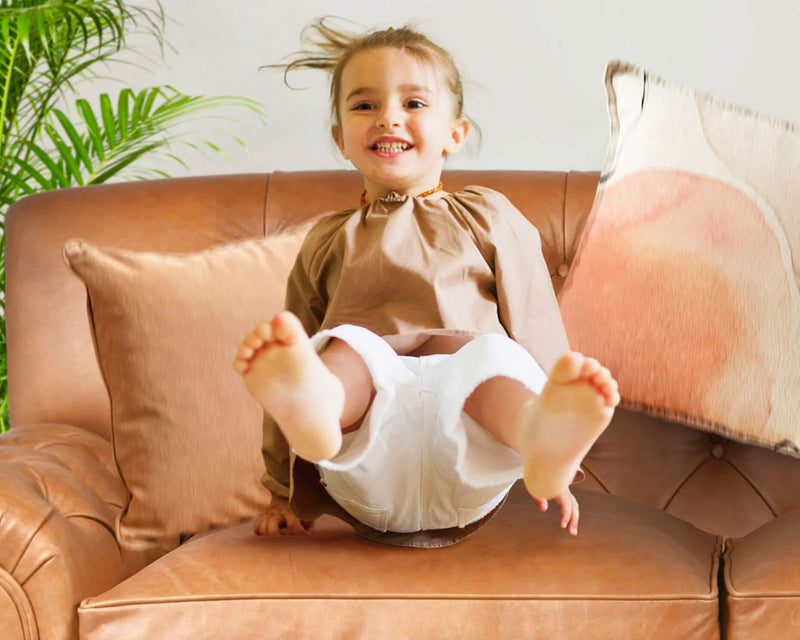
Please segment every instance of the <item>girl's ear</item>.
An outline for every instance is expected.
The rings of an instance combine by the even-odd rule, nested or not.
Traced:
[[[345,149],[344,144],[341,125],[333,125],[331,128],[331,133],[334,140],[337,146],[345,159],[348,159]]]
[[[451,135],[449,140],[444,149],[445,155],[452,155],[457,153],[460,151],[464,144],[470,129],[470,122],[465,118],[458,118],[455,121],[451,130]]]

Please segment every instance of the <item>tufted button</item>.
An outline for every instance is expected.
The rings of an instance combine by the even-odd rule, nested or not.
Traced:
[[[725,447],[720,443],[715,443],[711,450],[711,456],[716,459],[721,459],[725,454]]]
[[[561,263],[563,264],[559,265],[557,269],[557,273],[560,277],[565,278],[568,274],[570,269],[570,265],[566,263]]]

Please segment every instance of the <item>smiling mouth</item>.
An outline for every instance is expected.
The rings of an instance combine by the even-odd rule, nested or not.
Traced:
[[[376,151],[380,153],[395,154],[405,151],[411,148],[411,144],[404,142],[378,142],[372,146],[372,150]]]

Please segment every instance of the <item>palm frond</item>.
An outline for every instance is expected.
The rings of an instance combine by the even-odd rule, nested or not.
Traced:
[[[198,146],[187,142],[177,128],[191,122],[194,118],[207,117],[210,112],[231,108],[244,109],[261,114],[260,104],[243,98],[189,96],[167,86],[159,86],[136,92],[124,88],[115,98],[103,93],[96,108],[81,98],[75,103],[76,119],[72,119],[62,110],[54,108],[44,125],[39,140],[20,142],[26,151],[0,174],[20,195],[40,190],[106,182],[112,178],[123,179],[131,177],[126,171],[129,166],[144,156],[160,151],[160,157],[186,164],[170,150],[178,143]],[[212,140],[203,140],[202,146],[224,156],[222,148]],[[162,170],[155,174],[163,177],[169,174]],[[233,119],[217,114],[219,118]],[[143,169],[137,168],[137,176]]]
[[[145,35],[157,43],[163,56],[165,16],[159,0],[148,6],[135,5],[125,0],[0,0],[0,433],[8,427],[7,376],[5,334],[5,249],[4,222],[6,208],[21,196],[45,190],[121,179],[169,177],[165,169],[141,167],[141,159],[159,157],[186,166],[174,148],[179,145],[201,152],[204,148],[223,155],[222,147],[213,140],[202,140],[196,145],[183,137],[191,134],[186,125],[213,112],[219,118],[234,119],[220,114],[244,109],[261,114],[261,105],[252,100],[228,96],[211,98],[185,95],[171,87],[157,87],[136,92],[126,88],[113,98],[104,94],[95,107],[80,98],[74,105],[74,117],[55,106],[68,103],[77,79],[97,77],[97,69],[108,62],[137,64],[131,60],[120,60],[119,52],[131,52],[149,60],[141,51],[126,48],[128,37]]]
[[[124,47],[127,35],[141,28],[163,46],[162,32],[164,17],[160,4],[155,8],[129,7],[121,0],[14,0],[0,9],[0,29],[4,46],[0,47],[0,77],[4,81],[0,91],[0,158],[4,158],[9,145],[22,135],[31,140],[38,135],[46,115],[65,90],[71,90],[73,81],[99,63],[112,59]]]

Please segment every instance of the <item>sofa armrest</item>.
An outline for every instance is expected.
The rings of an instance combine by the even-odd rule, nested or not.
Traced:
[[[55,424],[40,424],[14,428],[0,436],[0,628],[4,639],[72,639],[78,637],[77,606],[83,598],[102,593],[164,551],[160,549],[133,557],[124,555],[115,538],[115,520],[125,504],[127,492],[114,467],[111,444],[100,436],[74,426]]]

